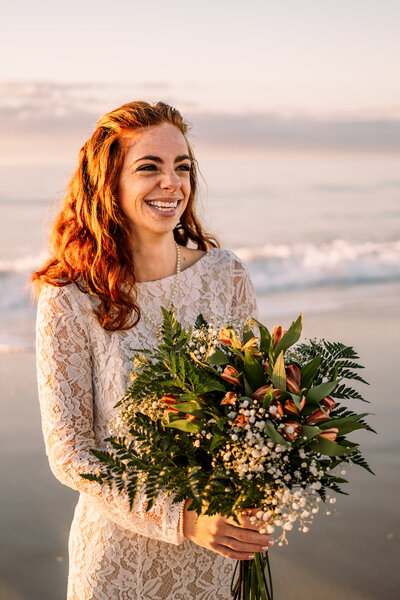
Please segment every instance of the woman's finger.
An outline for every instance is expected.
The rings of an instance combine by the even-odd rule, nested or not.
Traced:
[[[214,551],[228,558],[238,560],[252,560],[254,557],[254,553],[244,552],[237,551],[227,546],[221,544],[217,544],[213,547],[213,551]]]
[[[235,538],[229,537],[224,537],[220,539],[220,544],[239,552],[246,552],[250,554],[256,552],[264,552],[268,551],[274,542],[270,539],[266,542],[260,543],[260,541],[253,543],[249,541],[241,541]]]
[[[274,542],[273,538],[269,535],[265,533],[260,533],[257,529],[253,529],[234,526],[229,524],[228,523],[224,531],[224,536],[235,539],[242,543],[256,544],[260,546],[272,546]]]

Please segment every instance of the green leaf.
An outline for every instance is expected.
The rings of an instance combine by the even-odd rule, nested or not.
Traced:
[[[279,355],[280,353],[285,351],[299,340],[302,330],[302,324],[303,314],[301,313],[296,321],[292,322],[292,323],[285,335],[281,338],[274,350],[275,355]]]
[[[315,387],[308,390],[306,398],[306,403],[311,403],[315,404],[320,402],[324,398],[330,394],[334,390],[337,385],[338,381],[332,381],[323,383]]]
[[[217,431],[216,431],[213,436],[210,446],[210,451],[212,451],[214,450],[221,445],[224,441],[224,436],[220,433]]]
[[[204,326],[208,326],[208,324],[202,314],[199,314],[196,319],[194,327],[195,329],[199,329]]]
[[[186,432],[198,432],[200,429],[200,424],[194,422],[194,421],[186,419],[178,419],[168,423],[164,423],[166,428],[167,427],[173,428]]]
[[[266,409],[268,408],[270,404],[276,400],[276,398],[273,390],[272,387],[271,388],[266,394],[264,397],[263,402],[263,408]]]
[[[217,348],[212,355],[208,356],[206,362],[211,365],[225,365],[229,363],[229,358],[226,356],[224,352]]]
[[[349,433],[355,430],[362,429],[367,429],[368,426],[364,423],[358,421],[370,413],[361,413],[363,414],[348,416],[350,417],[335,418],[325,421],[318,426],[323,430],[332,427],[336,427],[340,430],[338,435],[344,435]]]
[[[324,438],[319,438],[312,441],[309,447],[315,452],[319,452],[322,454],[329,456],[342,456],[350,453],[353,450],[343,446],[331,441]]]
[[[254,390],[253,389],[248,380],[247,376],[244,373],[243,377],[245,392],[245,393],[247,397],[251,397],[252,394]]]
[[[271,339],[271,335],[267,327],[262,324],[254,318],[249,318],[246,324],[250,327],[258,327],[260,332],[260,349],[264,354],[268,354]]]
[[[214,391],[218,391],[225,392],[226,390],[225,385],[217,381],[213,381],[209,381],[204,383],[205,384],[200,384],[197,386],[197,390],[199,394],[205,394]]]
[[[244,344],[248,342],[253,336],[254,338],[254,334],[252,330],[248,324],[246,323],[243,328],[243,342]]]
[[[263,368],[252,354],[250,350],[246,349],[245,351],[244,364],[244,370],[250,385],[254,390],[260,387],[265,384],[265,373]]]
[[[271,421],[268,420],[264,428],[264,432],[270,437],[270,439],[277,443],[287,446],[291,445],[290,444],[275,428]]]
[[[181,412],[187,413],[191,414],[190,413],[197,410],[201,410],[201,405],[197,402],[191,401],[189,402],[180,402],[173,405],[174,406],[172,407]]]
[[[272,374],[271,378],[273,383],[274,387],[286,392],[286,375],[283,354],[283,352],[281,352],[276,360]]]
[[[301,372],[301,387],[309,388],[320,365],[321,361],[321,356],[319,355],[302,367]]]
[[[307,425],[302,425],[302,430],[300,435],[297,439],[301,442],[306,442],[309,440],[313,438],[321,432],[321,429],[318,427]],[[307,439],[305,440],[302,438],[306,437]]]
[[[301,398],[301,397],[295,394],[291,393],[289,393],[296,407],[300,410]]]

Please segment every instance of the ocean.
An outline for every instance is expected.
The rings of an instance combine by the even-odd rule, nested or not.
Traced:
[[[199,159],[202,177],[200,181],[199,213],[209,232],[215,234],[223,246],[233,250],[248,264],[259,302],[261,317],[272,320],[278,316],[293,316],[302,311],[310,313],[332,311],[344,306],[381,305],[383,299],[398,294],[400,278],[400,182],[398,158],[390,156],[312,156],[308,155],[229,157],[212,157],[203,150]],[[32,350],[34,343],[35,306],[26,287],[30,272],[42,264],[46,256],[48,225],[60,204],[71,166],[51,165],[8,167],[0,167],[0,350],[4,353]]]

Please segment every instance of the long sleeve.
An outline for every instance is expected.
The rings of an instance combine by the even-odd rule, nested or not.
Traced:
[[[42,418],[42,428],[51,470],[62,483],[91,497],[105,516],[120,526],[141,535],[178,545],[184,540],[179,525],[182,503],[173,504],[172,499],[160,493],[150,512],[145,512],[146,498],[141,489],[131,512],[126,493],[120,494],[104,485],[82,479],[80,473],[94,473],[100,465],[97,459],[90,453],[90,449],[97,447],[94,425],[94,397],[92,377],[91,333],[88,318],[88,307],[81,302],[84,295],[73,284],[61,288],[45,285],[41,292],[38,305],[36,340],[38,387]]]
[[[251,317],[258,319],[258,310],[256,297],[254,287],[251,280],[247,266],[239,259],[235,257],[233,269],[233,290],[231,310],[232,316],[238,319],[243,324]]]

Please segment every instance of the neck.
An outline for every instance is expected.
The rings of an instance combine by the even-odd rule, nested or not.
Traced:
[[[140,282],[160,279],[171,275],[176,272],[176,247],[172,231],[168,235],[160,236],[151,239],[142,239],[135,237],[133,248],[133,259],[135,275],[136,280]]]

